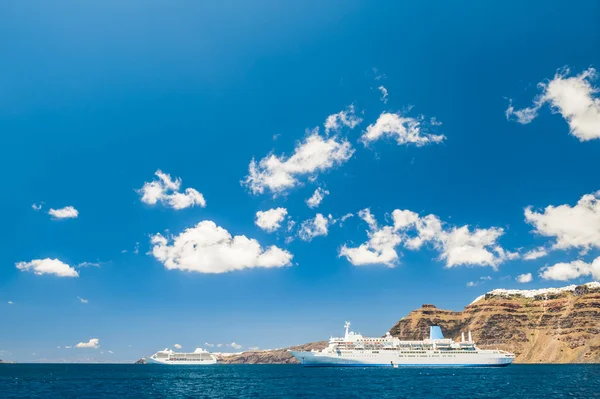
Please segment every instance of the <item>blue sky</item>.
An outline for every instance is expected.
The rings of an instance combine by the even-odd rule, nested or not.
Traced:
[[[596,1],[542,1],[497,3],[351,1],[229,2],[39,2],[35,8],[18,1],[0,3],[0,113],[3,227],[0,233],[0,359],[125,361],[136,359],[177,343],[185,349],[236,350],[234,346],[272,348],[325,339],[349,320],[364,334],[380,335],[406,313],[424,303],[458,310],[491,289],[556,287],[596,280],[600,269],[600,212],[598,166],[600,150],[599,83],[591,68],[600,68],[600,7]],[[316,208],[305,203],[318,188],[329,193]],[[273,212],[258,226],[256,213],[279,209]],[[252,159],[258,164],[255,179],[248,183]],[[547,255],[526,260],[533,250]],[[155,189],[144,198],[146,182]],[[171,176],[160,181],[158,170]]]

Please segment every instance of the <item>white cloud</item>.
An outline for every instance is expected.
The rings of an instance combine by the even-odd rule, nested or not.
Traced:
[[[180,190],[182,182],[180,178],[172,179],[170,175],[165,173],[158,169],[154,174],[159,178],[151,182],[145,182],[142,188],[136,191],[142,196],[141,201],[149,205],[154,205],[159,202],[165,206],[169,207],[176,210],[180,210],[197,205],[201,207],[206,207],[206,202],[204,196],[199,192],[192,188],[188,188],[182,193]]]
[[[86,262],[88,261],[80,263],[75,267],[81,268],[86,267],[101,267],[100,263],[96,262]]]
[[[257,162],[253,159],[249,166],[249,174],[243,182],[255,194],[261,194],[268,190],[276,195],[299,184],[299,177],[313,175],[344,163],[353,155],[354,150],[348,141],[336,137],[324,138],[320,136],[317,128],[302,143],[298,143],[292,156],[287,158],[283,155],[279,157],[271,154]]]
[[[587,263],[581,260],[577,260],[567,263],[558,263],[552,266],[546,266],[540,269],[540,275],[543,279],[552,280],[565,281],[581,277],[590,276],[597,280],[600,280],[600,257],[598,257],[591,263]]]
[[[259,211],[256,213],[255,224],[263,230],[269,232],[273,232],[281,227],[281,224],[285,218],[287,214],[287,208],[278,207],[280,208],[275,208],[265,211]]]
[[[350,263],[356,266],[382,264],[393,268],[397,263],[399,258],[395,248],[401,241],[400,235],[389,225],[378,230],[376,220],[368,208],[359,212],[359,216],[369,225],[369,231],[367,232],[369,240],[357,247],[349,247],[344,244],[340,251],[339,256],[345,256]]]
[[[358,216],[362,219],[368,224],[370,229],[373,230],[377,229],[377,222],[375,218],[371,213],[369,207],[358,212]]]
[[[567,204],[556,206],[551,205],[546,207],[543,212],[537,212],[528,207],[525,210],[525,217],[526,221],[534,226],[535,232],[543,236],[554,237],[556,241],[553,247],[557,249],[582,248],[583,249],[600,248],[600,191],[593,194],[583,195],[576,205],[572,207]]]
[[[338,132],[345,126],[352,129],[362,122],[361,118],[355,115],[355,110],[354,105],[350,105],[344,110],[343,110],[338,113],[327,116],[324,126],[327,134],[331,131]]]
[[[290,219],[291,220],[288,220],[287,226],[286,228],[287,232],[291,232],[293,229],[296,223],[296,222]]]
[[[388,92],[386,88],[382,85],[377,88],[379,89],[381,93],[381,97],[380,100],[385,104],[387,103],[388,99]]]
[[[275,246],[263,249],[257,240],[248,238],[242,235],[232,237],[228,231],[211,221],[201,221],[196,226],[187,229],[179,235],[167,238],[158,233],[151,237],[152,249],[152,255],[158,260],[162,262],[167,269],[174,269],[204,273],[221,273],[248,268],[255,268],[259,267],[268,268],[288,266],[291,264],[292,254]]]
[[[241,349],[242,347],[242,345],[240,345],[234,342],[233,342],[230,344],[228,345],[235,349]]]
[[[14,302],[9,300],[7,303],[10,305],[13,305],[14,303]]]
[[[205,346],[208,347],[214,347],[214,344],[213,344],[206,342],[205,341]]]
[[[365,133],[361,136],[361,141],[366,145],[371,142],[387,136],[393,138],[397,141],[398,145],[413,144],[417,146],[423,146],[429,144],[442,142],[446,137],[443,135],[434,135],[423,131],[422,118],[415,118],[402,116],[401,114],[384,112],[379,117],[375,123],[368,126]]]
[[[545,256],[549,253],[547,251],[544,247],[541,247],[530,250],[523,255],[523,259],[526,260],[534,260]]]
[[[97,349],[100,347],[99,343],[99,339],[95,338],[93,338],[88,341],[89,342],[81,342],[75,345],[76,348],[88,348]]]
[[[339,219],[339,223],[341,227],[345,221],[350,218],[354,216],[352,213],[348,213],[344,215]]]
[[[47,213],[53,217],[53,218],[58,219],[77,218],[79,213],[77,209],[76,209],[72,206],[66,206],[66,207],[59,209],[50,209]]]
[[[518,276],[517,275],[516,281],[518,281],[520,283],[527,283],[532,281],[532,274],[530,273],[525,273],[527,274],[522,274]]]
[[[73,347],[69,345],[68,345],[63,348],[67,349],[71,349]]]
[[[407,249],[417,250],[427,243],[431,243],[435,249],[440,251],[440,259],[446,261],[447,268],[464,265],[492,266],[495,270],[501,262],[518,258],[518,253],[506,251],[497,244],[497,240],[503,233],[503,229],[494,227],[483,229],[478,228],[471,231],[468,225],[457,227],[444,228],[440,219],[434,215],[428,215],[420,218],[417,213],[407,210],[393,210],[392,215],[394,225],[379,228],[375,219],[368,208],[359,212],[359,216],[369,224],[369,241],[355,248],[348,248],[345,244],[339,254],[347,257],[352,264],[384,264],[392,267],[400,257],[394,248],[402,242]]]
[[[469,287],[473,287],[478,285],[478,282],[468,281],[470,282],[467,282],[466,286]]]
[[[42,209],[42,204],[32,204],[32,209],[36,211],[38,211]]]
[[[179,344],[174,344],[173,346],[175,347],[173,348],[180,349],[183,347]]]
[[[496,245],[497,240],[503,233],[503,229],[494,227],[486,229],[475,229],[472,233],[467,225],[462,227],[454,228],[448,233],[442,233],[437,239],[440,243],[442,250],[440,258],[446,260],[446,266],[451,267],[462,265],[490,266],[495,268],[506,259],[515,259],[514,253],[507,253],[500,247]]]
[[[88,300],[78,296],[77,298],[79,299],[81,303],[86,304],[89,302]]]
[[[569,125],[571,134],[581,141],[585,141],[600,138],[600,99],[598,95],[600,88],[593,86],[591,82],[597,78],[596,69],[590,68],[578,75],[569,77],[570,69],[565,67],[557,71],[553,79],[548,82],[542,82],[537,85],[542,92],[534,98],[532,107],[528,107],[520,110],[515,110],[511,101],[506,112],[507,119],[513,119],[522,124],[526,124],[535,119],[540,108],[548,103],[553,113],[560,113]]]
[[[392,214],[396,230],[409,230],[413,225],[418,235],[407,238],[405,246],[410,249],[420,249],[424,243],[431,242],[441,251],[440,259],[446,260],[446,268],[462,265],[490,266],[495,268],[501,263],[506,260],[516,259],[519,254],[506,251],[497,244],[497,240],[503,233],[503,229],[494,227],[486,229],[475,229],[472,233],[468,225],[444,229],[441,220],[436,215],[428,215],[421,218],[416,213],[405,210],[396,210]]]
[[[107,352],[110,354],[114,354],[114,352],[110,350]]]
[[[314,208],[318,207],[324,198],[326,196],[330,194],[328,190],[325,190],[320,187],[315,190],[313,194],[310,198],[306,200],[306,204],[307,204],[309,208]]]
[[[16,268],[22,271],[33,271],[36,275],[51,274],[61,277],[79,277],[78,272],[74,268],[63,262],[57,259],[51,259],[47,258],[45,259],[36,259],[29,262],[20,262],[16,263]]]
[[[515,110],[511,100],[509,100],[509,105],[505,113],[507,120],[512,120],[513,116],[517,123],[523,124],[527,124],[537,117],[537,114],[539,110],[538,106],[524,108],[519,110]]]
[[[318,236],[326,236],[328,233],[329,219],[318,213],[314,219],[310,219],[303,222],[300,227],[299,234],[300,239],[306,241],[310,241],[314,238]]]

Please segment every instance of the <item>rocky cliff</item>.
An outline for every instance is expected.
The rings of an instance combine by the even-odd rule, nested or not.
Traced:
[[[429,304],[411,312],[392,327],[391,334],[402,339],[421,339],[427,336],[430,325],[440,325],[446,336],[458,340],[461,332],[471,330],[475,341],[481,348],[498,348],[513,352],[517,355],[515,363],[600,363],[600,283],[589,283],[581,286],[570,286],[557,289],[531,290],[494,290],[478,298],[461,312],[438,309]]]
[[[300,363],[288,352],[288,349],[309,351],[314,349],[319,350],[325,348],[327,345],[327,341],[316,342],[282,349],[255,351],[248,351],[238,354],[224,354],[218,355],[219,363],[224,364],[296,364]]]

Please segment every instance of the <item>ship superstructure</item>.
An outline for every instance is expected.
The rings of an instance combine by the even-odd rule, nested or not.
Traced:
[[[148,363],[153,364],[178,365],[208,365],[217,364],[218,361],[216,356],[201,348],[197,348],[194,352],[190,353],[180,352],[175,352],[167,348],[167,349],[160,351],[149,357],[145,358]]]
[[[507,366],[513,362],[515,356],[511,353],[496,349],[492,350],[478,349],[469,330],[467,340],[463,332],[460,343],[444,337],[441,328],[437,326],[430,326],[430,337],[419,341],[407,341],[392,337],[389,332],[382,338],[368,338],[349,330],[351,324],[346,321],[344,337],[334,337],[330,338],[328,347],[319,351],[289,351],[305,366],[385,366],[389,367],[412,366],[451,366],[478,367]]]

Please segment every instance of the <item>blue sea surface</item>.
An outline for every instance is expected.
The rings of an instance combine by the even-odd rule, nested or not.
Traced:
[[[504,368],[306,368],[296,365],[225,365],[190,367],[141,365],[75,364],[14,364],[0,366],[0,397],[5,398],[376,398],[545,398],[600,398],[600,365],[514,365]]]

